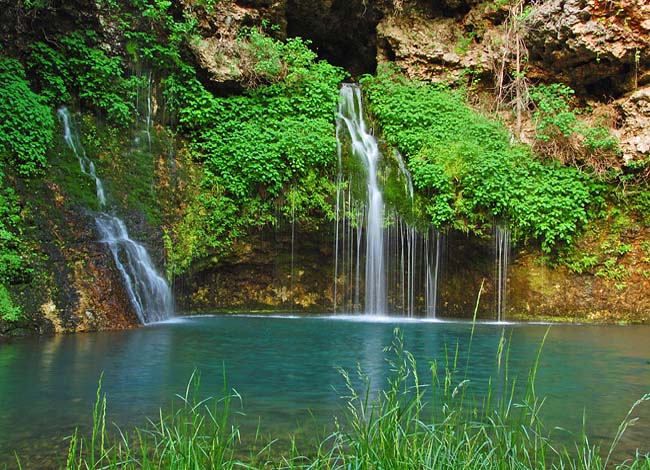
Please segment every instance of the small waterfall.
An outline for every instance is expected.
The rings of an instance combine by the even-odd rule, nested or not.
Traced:
[[[443,235],[437,231],[433,231],[432,237],[433,237],[432,247],[427,246],[425,250],[427,254],[426,281],[426,309],[427,317],[437,318],[438,291],[441,255],[442,245],[442,239]],[[426,238],[427,244],[429,243],[429,237]]]
[[[507,284],[509,261],[511,238],[511,233],[508,228],[497,225],[495,228],[495,292],[497,320],[501,322],[506,312],[507,304]]]
[[[66,143],[71,149],[79,161],[81,171],[94,180],[96,187],[96,193],[100,208],[104,207],[106,203],[105,193],[101,180],[97,177],[94,163],[86,155],[85,150],[81,143],[78,133],[73,131],[74,128],[71,122],[69,113],[66,107],[61,107],[57,112],[58,117],[64,128],[64,139]]]
[[[174,314],[173,300],[171,290],[167,282],[158,274],[146,249],[140,244],[129,237],[126,227],[123,221],[115,216],[104,212],[99,212],[95,217],[96,226],[101,238],[100,242],[105,243],[108,247],[112,254],[116,265],[123,279],[125,287],[131,302],[140,322],[144,324],[167,319]],[[94,164],[86,155],[78,134],[67,109],[63,107],[58,110],[59,117],[64,127],[64,138],[67,144],[79,160],[82,172],[95,179],[98,201],[101,209],[105,208],[106,202],[102,181],[97,177]]]
[[[141,322],[148,323],[167,319],[173,311],[173,303],[171,291],[167,283],[157,272],[146,249],[140,244],[130,239],[124,222],[118,218],[104,213],[99,213],[95,220],[98,231],[102,237],[100,241],[107,244],[114,258],[117,267],[121,274],[131,301]]]
[[[335,212],[336,218],[335,230],[334,311],[360,312],[378,315],[394,313],[411,316],[417,314],[436,317],[438,276],[440,265],[441,235],[435,230],[421,231],[408,222],[395,210],[388,210],[385,205],[380,185],[380,162],[382,157],[377,140],[367,128],[364,120],[361,89],[354,85],[344,85],[341,90],[341,96],[337,118],[337,135],[339,166]],[[404,196],[413,204],[413,183],[400,152],[394,152],[393,157],[404,185]],[[359,175],[350,174],[346,181],[342,173],[344,154],[347,149],[349,157],[362,164],[364,180],[362,185],[358,184]],[[366,196],[361,200],[360,191]]]

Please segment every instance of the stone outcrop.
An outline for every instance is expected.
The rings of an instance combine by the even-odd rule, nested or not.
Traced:
[[[617,131],[623,153],[623,157],[626,162],[643,160],[650,157],[650,87],[645,87],[633,93],[629,96],[617,101],[616,105],[620,113],[622,124]]]
[[[432,81],[452,81],[458,79],[469,70],[477,71],[481,74],[489,72],[492,60],[484,43],[476,43],[474,34],[467,33],[461,24],[455,18],[435,17],[422,11],[414,10],[407,15],[392,15],[385,18],[377,27],[377,54],[379,63],[394,63],[411,78]]]
[[[302,232],[297,225],[292,247],[291,226],[284,225],[274,232],[268,231],[250,237],[237,243],[231,256],[222,260],[216,265],[209,262],[195,264],[188,273],[177,280],[177,301],[180,308],[187,312],[244,310],[330,312],[333,304],[333,269],[334,256],[332,252],[333,242],[327,230],[316,232]]]
[[[247,53],[244,42],[237,39],[242,27],[260,26],[264,21],[277,26],[281,37],[286,29],[285,10],[285,1],[247,0],[236,2],[217,2],[209,9],[197,6],[196,1],[188,0],[183,3],[183,10],[185,15],[196,15],[199,21],[198,28],[200,35],[198,40],[188,42],[188,46],[194,55],[198,66],[206,73],[209,80],[223,88],[241,88],[240,84],[246,80]]]
[[[555,81],[566,82],[578,91],[606,98],[618,96],[650,81],[650,3],[645,0],[550,0],[533,7],[526,21],[526,40],[533,62],[539,62],[542,67],[554,76]]]
[[[34,266],[35,274],[33,283],[15,287],[24,308],[41,313],[38,328],[60,332],[72,332],[130,328],[136,326],[138,322],[120,276],[110,253],[102,244],[97,242],[97,234],[94,229],[94,220],[84,209],[66,206],[66,195],[56,184],[48,183],[36,190],[39,196],[32,204],[36,231],[40,243],[38,261]],[[40,205],[37,201],[44,201],[44,206]]]

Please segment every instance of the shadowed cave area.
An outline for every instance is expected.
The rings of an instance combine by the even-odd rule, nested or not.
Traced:
[[[354,76],[374,72],[377,66],[376,55],[376,26],[384,14],[372,3],[368,2],[344,0],[323,1],[313,0],[306,1],[288,0],[286,14],[287,20],[287,35],[292,36],[299,36],[312,41],[312,49],[318,54],[319,58],[324,59],[333,64],[344,68]]]

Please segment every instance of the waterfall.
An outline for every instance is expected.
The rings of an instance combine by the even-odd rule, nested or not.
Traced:
[[[365,124],[361,88],[346,83],[341,89],[336,131],[339,166],[335,212],[336,220],[334,253],[335,257],[334,280],[334,311],[363,312],[367,314],[380,315],[395,313],[411,316],[418,313],[432,317],[436,315],[438,276],[440,265],[441,236],[436,230],[419,230],[410,222],[405,221],[401,214],[385,205],[380,182],[382,156],[379,143]],[[404,195],[413,205],[413,185],[410,174],[399,152],[393,152],[392,162],[397,166],[399,177],[404,183]],[[362,164],[364,182],[356,185],[359,175],[351,174],[343,178],[344,155]]]
[[[105,193],[101,180],[97,177],[94,163],[86,155],[85,150],[81,143],[78,133],[73,131],[74,128],[71,122],[69,113],[66,107],[62,107],[57,112],[59,119],[63,125],[64,129],[64,139],[69,148],[73,151],[79,162],[80,168],[83,173],[93,179],[95,183],[97,197],[100,208],[104,207],[106,203]]]
[[[147,138],[148,148],[149,152],[151,152],[152,146],[152,138],[151,134],[152,120],[152,73],[150,70],[147,76],[147,81],[146,104],[146,110],[144,118],[144,122],[145,126],[144,132]]]
[[[100,242],[105,243],[111,252],[117,267],[121,275],[131,303],[141,323],[145,324],[166,319],[174,315],[173,300],[171,290],[165,279],[158,274],[150,257],[145,247],[130,238],[124,222],[116,216],[103,212],[98,212],[95,217],[96,227],[101,237]],[[94,179],[97,190],[97,196],[100,209],[105,208],[106,202],[103,185],[96,173],[94,164],[86,155],[75,126],[71,119],[67,108],[63,107],[58,110],[58,116],[64,127],[64,139],[79,161],[82,173]]]
[[[506,312],[507,304],[507,282],[509,259],[511,239],[511,233],[508,228],[497,225],[495,228],[495,292],[497,321],[501,322]]]
[[[367,201],[366,206],[366,228],[365,235],[366,239],[365,264],[365,312],[369,314],[386,314],[385,268],[384,257],[384,206],[383,197],[378,182],[378,166],[380,155],[377,142],[367,129],[363,117],[363,113],[361,92],[359,86],[342,86],[341,92],[342,98],[337,119],[338,125],[346,127],[351,140],[352,151],[355,157],[360,159],[366,170]]]
[[[173,311],[173,303],[171,291],[166,281],[157,273],[148,253],[144,246],[132,240],[129,236],[124,222],[118,218],[104,213],[99,213],[95,220],[98,231],[102,237],[100,241],[106,243],[114,258],[117,267],[124,280],[124,284],[137,315],[142,323],[147,323],[164,320],[170,317]]]

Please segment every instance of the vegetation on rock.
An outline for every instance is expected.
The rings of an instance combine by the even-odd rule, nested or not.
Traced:
[[[21,236],[22,226],[18,201],[12,188],[6,185],[5,168],[25,177],[33,176],[42,172],[46,164],[46,152],[50,146],[53,138],[54,124],[53,116],[41,97],[31,90],[23,67],[18,61],[0,56],[0,114],[2,118],[0,125],[0,320],[16,320],[21,314],[21,309],[13,303],[6,285],[26,277],[28,250]]]
[[[435,85],[407,80],[394,70],[384,69],[375,77],[367,76],[362,80],[371,109],[379,124],[386,140],[404,153],[416,187],[426,195],[424,208],[432,223],[439,228],[452,227],[481,234],[496,221],[508,221],[519,240],[538,239],[544,251],[550,251],[558,244],[569,244],[589,218],[590,207],[596,200],[596,187],[589,177],[575,169],[564,167],[556,163],[542,164],[525,145],[513,144],[505,127],[473,111],[459,93],[441,84]]]
[[[23,36],[15,46],[7,47],[0,63],[0,110],[5,118],[0,125],[0,151],[4,173],[0,212],[6,215],[0,223],[0,284],[8,287],[28,266],[24,238],[26,204],[20,191],[12,190],[34,175],[56,186],[65,204],[94,208],[91,185],[77,184],[78,169],[61,148],[51,149],[55,129],[54,108],[65,103],[83,112],[84,144],[107,181],[116,211],[136,213],[163,232],[169,276],[181,274],[202,263],[214,263],[238,252],[236,244],[291,217],[305,232],[321,228],[333,219],[336,161],[334,118],[339,86],[347,72],[318,59],[307,41],[297,38],[278,40],[290,29],[250,15],[256,8],[209,0],[180,4],[156,0],[101,0],[74,14],[66,7],[40,1],[22,2],[13,14],[20,20],[66,16],[66,21]],[[594,117],[588,126],[570,87],[559,83],[543,84],[531,62],[529,24],[540,19],[538,8],[518,0],[489,4],[480,18],[468,14],[461,26],[449,15],[438,26],[453,33],[455,42],[462,25],[461,49],[452,55],[447,44],[430,52],[456,71],[447,77],[469,76],[473,86],[498,68],[502,73],[494,81],[502,113],[507,100],[516,113],[515,137],[532,145],[515,143],[503,125],[471,109],[460,92],[451,86],[411,81],[389,67],[362,79],[370,109],[387,143],[403,152],[415,184],[415,213],[406,216],[441,229],[456,229],[486,237],[495,223],[508,223],[521,244],[530,242],[566,260],[583,228],[608,204],[625,206],[640,219],[650,206],[647,190],[641,184],[647,176],[647,160],[632,160],[621,166],[621,151],[607,124]],[[421,4],[393,2],[388,20],[396,27],[411,24],[415,37],[424,37],[434,22]],[[386,203],[399,212],[409,212],[399,179],[396,169],[387,167],[383,179]],[[220,84],[198,55],[205,40],[213,40],[210,60],[228,70]],[[147,114],[147,135],[161,136],[165,144],[149,143],[148,149],[133,143]],[[453,56],[475,57],[490,53],[494,63],[472,63]],[[643,67],[644,51],[636,52],[636,66]],[[386,61],[409,64],[386,53]],[[184,189],[172,197],[170,193],[175,183]],[[7,306],[5,316],[15,318],[15,310]],[[146,91],[149,109],[142,103]]]

